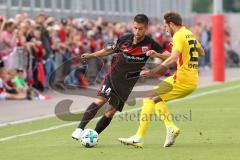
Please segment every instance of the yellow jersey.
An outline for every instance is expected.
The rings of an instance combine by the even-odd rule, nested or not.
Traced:
[[[191,31],[190,31],[185,27],[181,27],[173,36],[173,40],[172,53],[176,52],[180,53],[177,63],[177,70],[174,75],[174,82],[189,85],[197,85],[198,83],[198,55],[197,48],[200,48],[201,46],[199,42],[195,37]]]

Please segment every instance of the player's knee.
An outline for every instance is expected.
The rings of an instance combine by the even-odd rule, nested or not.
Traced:
[[[97,98],[92,102],[94,103],[99,106],[105,105],[104,104],[108,101],[105,99],[101,98]]]

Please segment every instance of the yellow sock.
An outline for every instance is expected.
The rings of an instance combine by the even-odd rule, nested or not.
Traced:
[[[136,136],[139,136],[137,137],[142,138],[145,134],[148,128],[152,116],[154,111],[155,105],[154,101],[153,101],[150,99],[145,98],[144,100],[143,98],[143,105],[140,117],[140,124],[137,131]]]
[[[172,120],[172,116],[169,111],[168,107],[164,101],[160,101],[162,102],[157,102],[159,103],[155,104],[155,112],[162,121],[164,121],[165,126],[166,128],[170,127],[175,126]]]

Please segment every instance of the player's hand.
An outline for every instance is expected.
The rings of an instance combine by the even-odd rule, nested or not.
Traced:
[[[83,60],[87,60],[91,59],[95,57],[93,54],[87,53],[85,53],[81,55],[81,57]]]
[[[150,57],[156,57],[157,52],[153,50],[150,50],[146,52],[146,55]]]

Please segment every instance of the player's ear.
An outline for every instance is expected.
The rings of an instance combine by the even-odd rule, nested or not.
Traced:
[[[170,22],[169,25],[171,28],[175,26],[174,23]]]

